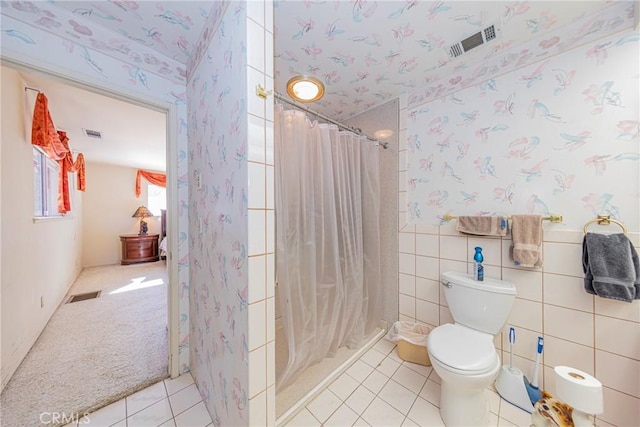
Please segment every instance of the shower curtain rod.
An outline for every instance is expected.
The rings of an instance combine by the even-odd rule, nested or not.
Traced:
[[[322,114],[310,109],[304,105],[297,102],[289,99],[283,96],[277,92],[273,90],[273,94],[275,98],[285,103],[305,111],[310,114],[314,115],[335,125],[344,130],[346,130],[366,138],[368,140],[374,142],[378,145],[382,146],[384,149],[388,149],[388,143],[380,141],[365,134],[359,129],[348,126],[334,120]]]

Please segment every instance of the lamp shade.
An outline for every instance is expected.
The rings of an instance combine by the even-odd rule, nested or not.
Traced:
[[[144,206],[139,206],[136,210],[132,216],[132,217],[137,218],[142,218],[155,216],[148,210],[148,208]]]

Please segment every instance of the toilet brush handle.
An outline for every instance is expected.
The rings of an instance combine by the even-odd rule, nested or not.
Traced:
[[[540,360],[540,357],[542,353],[543,349],[543,337],[538,337],[537,351],[536,353],[534,365],[534,369],[533,371],[531,384],[533,387],[538,388],[538,376]]]
[[[510,326],[509,333],[510,352],[509,359],[509,367],[512,368],[513,366],[513,345],[515,342],[515,328]]]

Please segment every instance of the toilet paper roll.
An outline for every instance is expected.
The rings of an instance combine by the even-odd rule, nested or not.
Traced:
[[[565,366],[558,366],[554,368],[555,374],[555,384],[557,397],[577,409],[588,414],[601,414],[603,411],[603,392],[601,382],[592,376],[577,369]]]

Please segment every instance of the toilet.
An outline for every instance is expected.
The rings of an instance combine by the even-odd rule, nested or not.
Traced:
[[[502,364],[493,343],[494,336],[503,328],[510,314],[516,295],[516,287],[510,282],[489,278],[482,281],[475,281],[470,274],[455,272],[446,272],[441,275],[441,282],[446,300],[454,320],[454,324],[444,324],[431,331],[427,338],[427,348],[433,368],[441,380],[440,414],[447,427],[462,426],[487,426],[489,421],[489,404],[486,390],[496,377]]]

